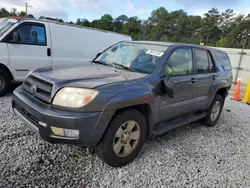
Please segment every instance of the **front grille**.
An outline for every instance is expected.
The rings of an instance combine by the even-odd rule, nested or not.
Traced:
[[[53,84],[41,79],[36,77],[32,75],[29,75],[24,82],[23,86],[24,90],[38,99],[46,103],[51,103],[51,99],[52,99],[51,95]]]
[[[13,108],[14,108],[20,112],[24,117],[38,127],[39,125],[39,120],[31,114],[28,112],[15,102],[13,102]]]

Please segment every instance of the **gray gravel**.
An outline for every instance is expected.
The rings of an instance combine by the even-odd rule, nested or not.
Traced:
[[[208,128],[203,126],[199,123],[195,123],[172,131],[160,137],[153,139],[147,141],[141,155],[132,163],[122,168],[112,168],[101,162],[88,148],[84,149],[76,146],[60,145],[53,145],[44,141],[27,129],[23,123],[14,116],[10,108],[10,96],[0,98],[0,187],[113,187],[192,187],[250,187],[250,106],[228,99],[217,128]]]

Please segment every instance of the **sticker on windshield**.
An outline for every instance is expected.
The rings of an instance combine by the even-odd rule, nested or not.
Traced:
[[[144,53],[149,54],[155,56],[161,57],[164,53],[159,51],[151,50],[150,49],[148,50]]]
[[[18,21],[15,19],[8,19],[8,22],[12,23],[16,23]]]

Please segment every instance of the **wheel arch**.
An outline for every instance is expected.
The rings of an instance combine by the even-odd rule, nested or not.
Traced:
[[[130,91],[122,93],[119,94],[112,98],[105,106],[102,111],[104,112],[113,113],[107,118],[105,118],[105,125],[99,125],[104,123],[98,123],[95,129],[99,127],[101,127],[103,131],[102,131],[101,135],[99,134],[97,143],[98,142],[100,142],[105,134],[108,128],[110,123],[116,116],[119,112],[133,108],[137,110],[142,113],[142,114],[145,118],[147,125],[147,137],[151,136],[153,128],[153,126],[157,123],[158,119],[158,103],[155,101],[151,91],[139,90],[133,90],[135,91]]]
[[[131,109],[135,109],[141,113],[144,117],[147,125],[146,124],[147,128],[147,137],[149,137],[151,133],[150,124],[152,117],[152,111],[150,105],[146,103],[141,103],[143,104],[138,104],[134,105],[121,108],[117,109],[111,120],[112,121],[114,117],[115,119],[116,114],[117,114],[123,111]]]
[[[216,94],[222,95],[221,96],[225,99],[227,97],[229,88],[227,87],[225,88],[221,88],[217,90]]]
[[[0,69],[1,69],[8,73],[11,79],[11,81],[14,81],[14,78],[9,68],[5,65],[1,63],[0,64]]]

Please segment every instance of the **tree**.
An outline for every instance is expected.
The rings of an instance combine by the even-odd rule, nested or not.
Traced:
[[[106,14],[102,16],[100,20],[99,19],[97,26],[98,24],[98,28],[106,30],[113,31],[113,27],[112,22],[113,24],[113,19],[111,15],[110,14]]]
[[[90,22],[86,19],[82,19],[78,18],[76,22],[76,25],[86,26],[89,27],[90,26]]]
[[[219,21],[221,16],[219,10],[215,8],[213,8],[206,13],[203,15],[205,16],[203,20],[204,20],[203,25],[201,29],[201,33],[202,35],[203,41],[200,42],[205,42],[206,46],[208,44],[215,45],[216,38],[217,39],[219,39],[221,35],[221,31],[218,26],[219,25]]]
[[[169,16],[170,18],[167,25],[166,32],[167,34],[171,36],[171,41],[176,42],[183,42],[187,40],[188,33],[186,29],[186,23],[188,22],[188,18],[187,14],[183,9],[171,12]]]
[[[234,10],[228,9],[226,11],[221,13],[220,19],[219,24],[220,22],[220,26],[222,33],[222,37],[228,34],[232,29],[231,25],[235,18],[235,14],[236,15],[233,11]]]
[[[153,36],[154,40],[160,40],[163,35],[165,35],[170,32],[168,25],[169,20],[170,22],[170,17],[168,11],[163,7],[161,7],[156,10],[152,11],[151,16],[148,20],[149,20],[149,24],[152,25],[152,30],[151,28],[152,34],[152,38]]]
[[[81,25],[81,19],[79,17],[76,22],[76,25]]]
[[[18,16],[25,17],[26,16],[26,12],[22,11],[19,13],[18,12]]]
[[[113,26],[113,31],[122,33],[123,32],[123,28],[124,24],[128,22],[129,18],[125,15],[122,15],[118,16],[118,17],[114,19]]]
[[[16,8],[12,8],[12,11],[10,13],[11,16],[17,16],[18,14]]]
[[[250,33],[250,15],[242,15],[240,14],[236,15],[232,9],[228,9],[220,13],[220,12],[217,8],[213,8],[203,15],[204,17],[193,15],[188,15],[188,13],[183,10],[168,11],[163,7],[159,7],[157,10],[153,10],[149,18],[144,21],[137,17],[129,17],[123,14],[115,18],[114,18],[109,14],[105,14],[99,19],[91,21],[84,18],[78,18],[75,23],[78,25],[101,29],[130,35],[133,40],[149,40],[162,41],[177,42],[199,44],[204,41],[206,45],[241,48],[246,38],[246,35]],[[25,16],[25,11],[18,12],[15,8],[9,11],[4,8],[0,8],[0,17],[17,16]],[[246,47],[250,49],[250,42],[247,42]],[[65,22],[61,19],[54,19],[60,22]],[[33,18],[34,16],[30,14],[28,17]],[[74,24],[72,21],[66,23]],[[42,16],[39,18],[47,18]]]
[[[117,19],[116,17],[114,21],[116,22],[120,22],[124,24],[124,23],[128,22],[129,18],[125,15],[121,15],[117,17]]]
[[[35,18],[34,17],[32,14],[28,14],[27,17],[31,18]]]
[[[3,17],[10,16],[10,14],[5,8],[1,8],[0,11],[0,17]]]
[[[62,19],[58,19],[58,22],[64,23],[64,20]]]

